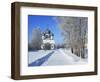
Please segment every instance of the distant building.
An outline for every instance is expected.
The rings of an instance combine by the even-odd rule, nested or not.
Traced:
[[[42,33],[42,40],[41,49],[49,49],[47,50],[51,49],[54,49],[55,47],[54,34],[48,29],[46,29],[46,31]]]

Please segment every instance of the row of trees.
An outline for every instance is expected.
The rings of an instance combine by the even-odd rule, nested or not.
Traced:
[[[87,42],[87,32],[88,28],[87,27],[88,19],[85,17],[55,17],[56,21],[57,21],[60,28],[62,32],[62,36],[64,37],[64,44],[66,48],[71,48],[72,53],[76,54],[76,55],[81,57],[84,58],[85,56],[85,49]]]

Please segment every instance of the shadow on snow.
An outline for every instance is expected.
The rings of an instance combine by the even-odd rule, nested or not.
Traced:
[[[27,65],[30,67],[31,66],[41,66],[44,62],[48,60],[48,58],[55,52],[53,51],[51,52],[45,56],[41,58],[40,58],[33,62]]]

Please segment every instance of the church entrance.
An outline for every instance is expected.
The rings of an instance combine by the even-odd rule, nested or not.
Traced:
[[[52,49],[51,48],[51,44],[50,43],[46,43],[45,45],[45,49],[48,50]]]

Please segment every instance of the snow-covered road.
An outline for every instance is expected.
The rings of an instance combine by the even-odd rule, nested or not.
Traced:
[[[60,49],[59,49],[55,50],[55,51],[51,57],[45,62],[41,65],[46,66],[52,65],[50,66],[57,65],[68,65],[79,64],[83,64],[88,63],[84,60],[79,58],[79,57],[73,55],[75,54],[69,53],[65,53],[64,50]]]
[[[85,64],[88,62],[85,60],[80,58],[73,54],[68,50],[61,49],[58,49],[54,50],[49,50],[45,51],[41,50],[43,51],[33,52],[29,52],[29,66],[40,66],[40,65],[44,66],[48,66],[61,65],[68,65],[81,64]]]
[[[55,51],[52,56],[47,60],[49,61],[47,61],[42,64],[43,66],[50,65],[67,65],[71,63],[69,62],[73,60],[69,57],[66,57],[66,55],[61,53],[61,51],[59,50],[55,50]]]

